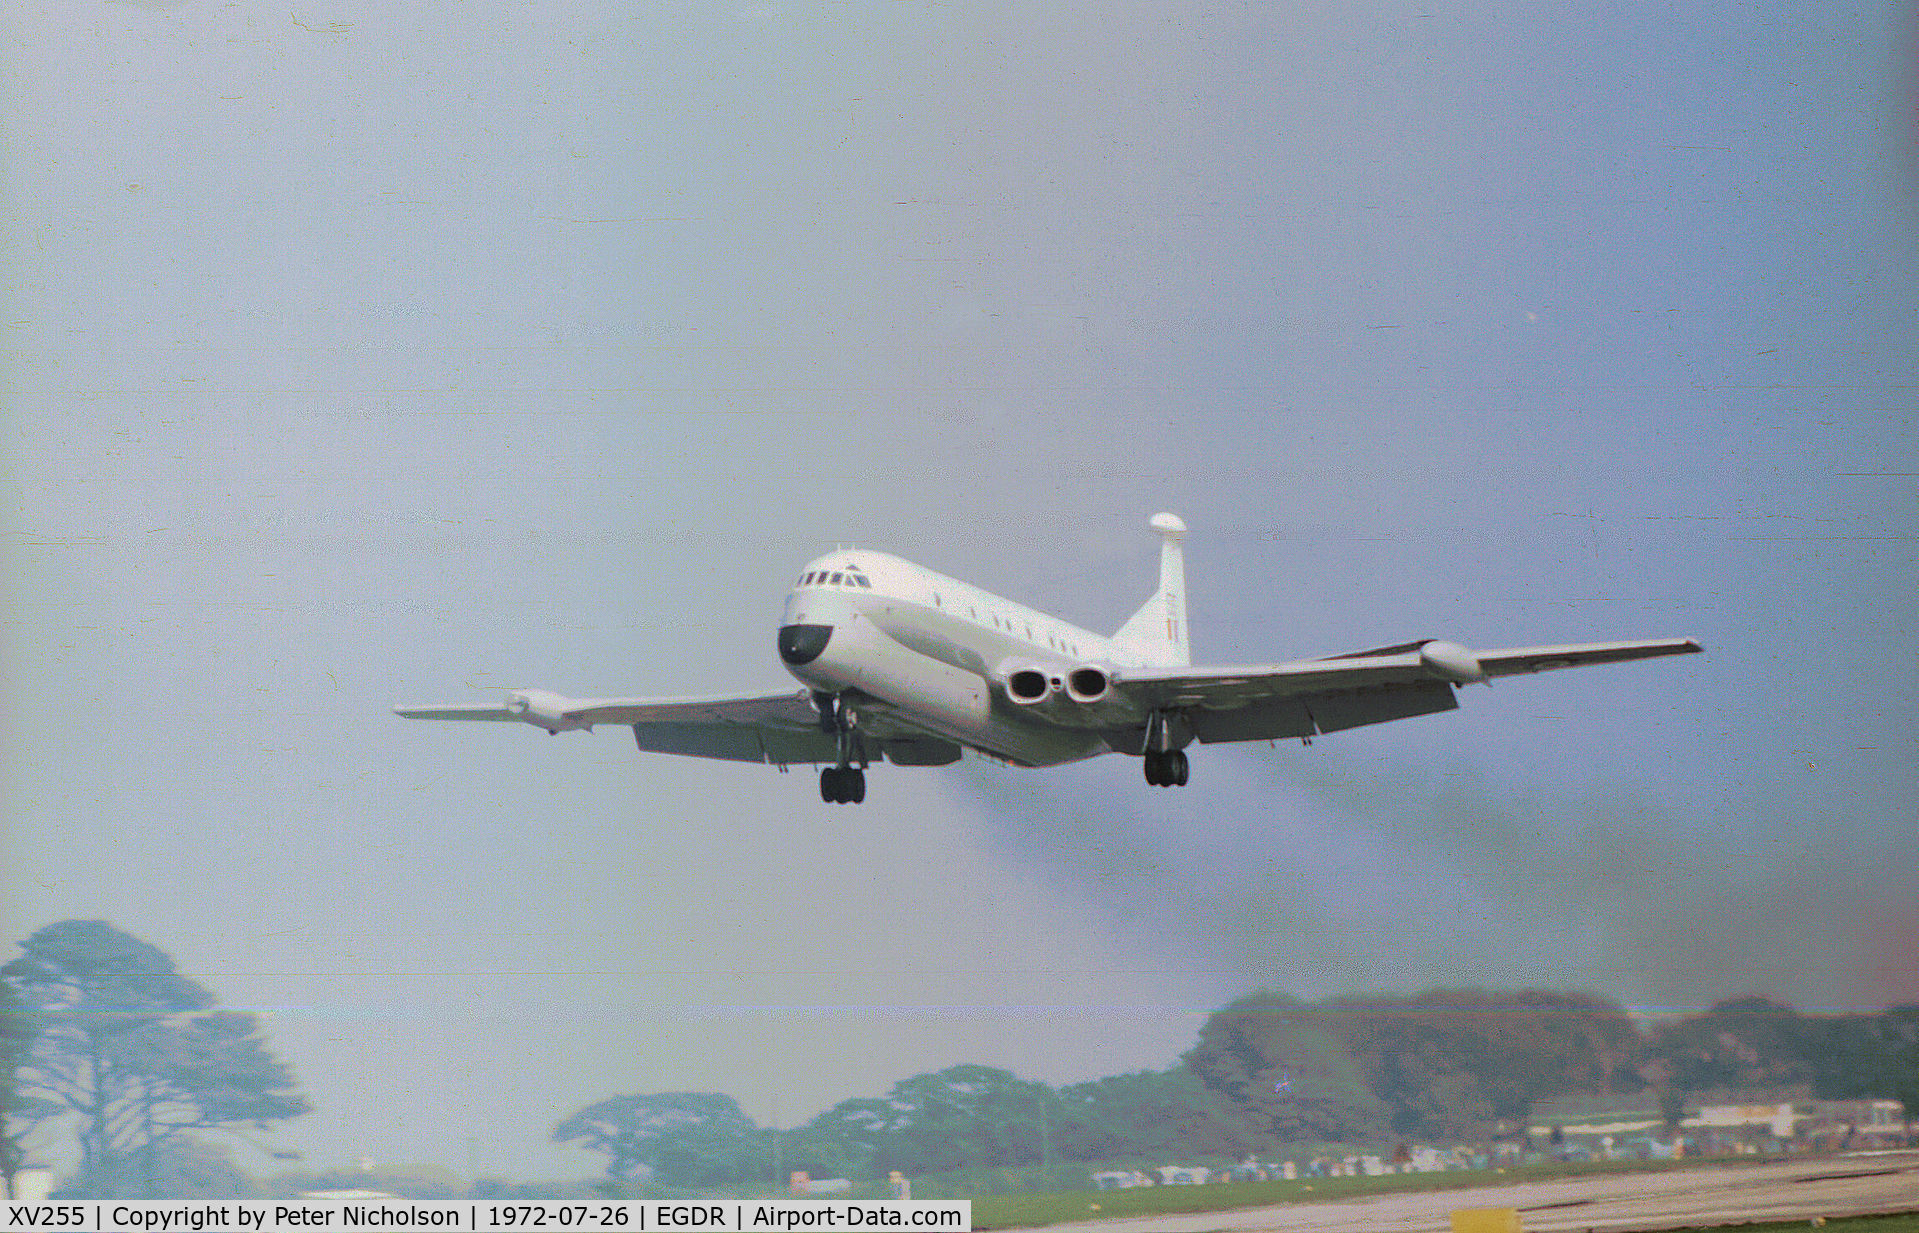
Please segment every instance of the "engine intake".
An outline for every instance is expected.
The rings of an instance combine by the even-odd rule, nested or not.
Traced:
[[[1088,664],[1074,669],[1066,675],[1067,692],[1074,701],[1085,704],[1095,703],[1105,697],[1111,685],[1110,677],[1103,669]]]
[[[1014,702],[1024,705],[1034,705],[1045,701],[1052,694],[1052,681],[1042,669],[1030,665],[1014,669],[1006,674],[1006,686],[1008,695]]]

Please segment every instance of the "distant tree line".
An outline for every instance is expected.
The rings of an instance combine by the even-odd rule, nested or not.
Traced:
[[[22,943],[20,955],[0,968],[0,1169],[10,1198],[29,1135],[72,1134],[80,1166],[67,1191],[75,1197],[166,1197],[246,1184],[243,1174],[194,1132],[263,1130],[311,1109],[288,1067],[270,1051],[256,1015],[219,1009],[211,992],[181,973],[163,951],[100,920],[69,920],[47,926]]]
[[[1061,1161],[1145,1161],[1269,1153],[1308,1143],[1381,1143],[1391,1140],[1478,1141],[1523,1127],[1538,1101],[1567,1095],[1653,1094],[1673,1124],[1688,1097],[1718,1089],[1801,1086],[1822,1100],[1889,1096],[1919,1114],[1919,1005],[1878,1014],[1808,1015],[1761,997],[1743,997],[1645,1030],[1618,1004],[1580,993],[1440,990],[1406,998],[1339,998],[1311,1005],[1282,994],[1254,993],[1210,1015],[1190,1052],[1172,1069],[1111,1077],[1057,1089],[990,1067],[965,1065],[902,1080],[881,1097],[845,1100],[800,1127],[782,1130],[757,1125],[730,1095],[683,1092],[617,1096],[589,1105],[559,1123],[552,1137],[605,1154],[611,1184],[697,1188],[779,1181],[791,1169],[822,1176],[872,1179],[895,1169],[914,1176],[968,1169],[1042,1166]]]

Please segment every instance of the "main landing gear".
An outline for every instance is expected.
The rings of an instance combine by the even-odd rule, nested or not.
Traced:
[[[824,767],[821,772],[820,785],[822,802],[841,804],[863,802],[865,795],[865,776],[862,768],[853,766]]]
[[[842,698],[827,693],[814,693],[813,701],[819,713],[821,730],[836,737],[837,765],[822,769],[820,779],[821,800],[825,803],[839,804],[858,803],[864,801],[866,789],[864,772],[867,765],[863,739],[857,730],[857,716],[847,706]]]
[[[1190,728],[1182,717],[1172,712],[1158,711],[1149,715],[1143,742],[1144,777],[1149,785],[1160,787],[1184,786],[1188,782],[1189,772],[1188,758],[1181,746],[1193,737]]]
[[[1187,784],[1189,775],[1189,762],[1184,750],[1148,751],[1144,755],[1144,770],[1146,782],[1150,785],[1160,787],[1183,786]]]

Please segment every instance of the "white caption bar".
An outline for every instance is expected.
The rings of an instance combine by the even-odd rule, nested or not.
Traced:
[[[30,1203],[9,1201],[2,1233],[264,1233],[372,1230],[540,1231],[603,1230],[619,1233],[808,1233],[820,1230],[921,1230],[963,1233],[971,1227],[971,1200],[928,1201],[813,1199],[751,1201],[425,1201],[370,1199],[366,1200],[82,1201]]]

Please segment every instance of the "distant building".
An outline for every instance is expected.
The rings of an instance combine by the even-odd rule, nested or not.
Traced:
[[[1204,1166],[1183,1166],[1167,1165],[1158,1167],[1157,1171],[1163,1185],[1202,1185],[1207,1183],[1211,1176],[1212,1170]]]
[[[789,1183],[789,1193],[797,1197],[846,1194],[850,1192],[852,1185],[851,1179],[813,1179],[805,1171],[795,1171],[790,1174]]]
[[[1904,1144],[1904,1109],[1900,1102],[1887,1099],[1824,1101],[1810,1099],[1807,1089],[1803,1087],[1704,1094],[1699,1103],[1688,1105],[1678,1127],[1688,1153],[1723,1154],[1774,1153],[1793,1150],[1841,1150]],[[1569,1153],[1663,1157],[1674,1152],[1669,1132],[1651,1094],[1600,1101],[1590,1097],[1539,1103],[1529,1132],[1535,1137],[1552,1137],[1557,1131]]]

